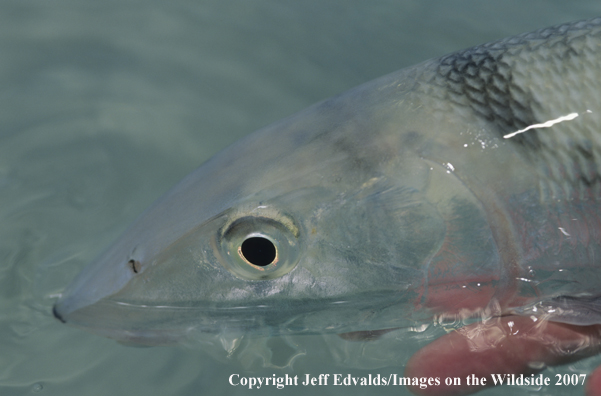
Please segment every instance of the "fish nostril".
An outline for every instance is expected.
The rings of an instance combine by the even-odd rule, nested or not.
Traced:
[[[128,261],[128,264],[130,268],[133,272],[135,274],[139,273],[141,270],[141,264],[139,261],[132,259]]]
[[[56,305],[54,305],[52,311],[55,318],[56,318],[63,323],[67,323],[66,322],[63,318],[59,313],[57,310]]]

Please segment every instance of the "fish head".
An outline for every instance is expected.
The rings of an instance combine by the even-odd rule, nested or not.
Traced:
[[[70,324],[120,341],[154,345],[176,342],[193,334],[240,332],[262,335],[336,333],[399,327],[403,320],[413,320],[422,301],[430,263],[444,243],[447,225],[438,205],[454,194],[465,194],[465,188],[444,168],[423,158],[425,140],[411,122],[399,123],[398,91],[399,84],[387,80],[352,90],[248,136],[218,154],[188,176],[137,219],[109,249],[86,267],[65,291],[54,307],[55,316]],[[440,179],[433,183],[433,174],[441,174]]]

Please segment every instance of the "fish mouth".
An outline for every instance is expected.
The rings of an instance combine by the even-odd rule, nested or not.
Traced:
[[[224,335],[232,334],[259,337],[263,336],[333,334],[401,327],[406,327],[414,322],[400,319],[406,306],[401,302],[403,294],[396,292],[392,298],[389,293],[362,295],[356,295],[353,299],[343,300],[333,298],[310,301],[305,300],[279,301],[264,300],[252,302],[239,301],[217,304],[210,302],[165,305],[120,301],[114,296],[102,299],[86,306],[76,306],[67,299],[58,301],[53,308],[53,315],[63,323],[126,344],[153,346],[207,341],[215,343]]]
[[[60,322],[86,331],[90,333],[111,339],[123,344],[135,346],[161,346],[177,344],[186,337],[193,328],[189,326],[183,326],[179,323],[167,319],[153,318],[155,320],[144,320],[134,312],[123,309],[113,301],[100,301],[96,303],[70,310],[70,305],[60,300],[52,307],[52,314]]]

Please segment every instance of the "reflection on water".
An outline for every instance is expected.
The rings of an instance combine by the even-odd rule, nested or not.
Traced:
[[[249,376],[342,374],[402,375],[404,361],[422,344],[444,332],[440,325],[418,329],[403,349],[387,351],[397,355],[396,362],[368,371],[356,369],[345,357],[369,352],[352,350],[363,346],[317,337],[313,346],[299,354],[293,340],[264,340],[277,355],[269,357],[278,366],[293,360],[293,368],[254,369],[267,349],[247,347],[248,359],[217,360],[197,348],[132,348],[61,325],[49,312],[55,297],[80,269],[114,239],[130,221],[164,191],[222,147],[260,127],[360,83],[408,65],[464,47],[553,24],[600,14],[601,7],[594,1],[516,1],[404,1],[361,2],[335,1],[265,1],[145,2],[132,0],[85,2],[70,0],[9,1],[0,3],[0,254],[0,368],[0,392],[4,395],[183,395],[248,393],[248,387],[229,385],[230,374]],[[373,387],[318,387],[321,394],[373,393]],[[329,360],[318,357],[321,342],[340,342],[340,353]],[[589,361],[561,368],[560,372],[581,372],[595,363]],[[403,393],[401,387],[380,387],[378,393]],[[285,387],[287,393],[305,393],[306,387]],[[282,392],[275,387],[264,387],[256,393]],[[560,394],[562,389],[551,387],[543,390]]]

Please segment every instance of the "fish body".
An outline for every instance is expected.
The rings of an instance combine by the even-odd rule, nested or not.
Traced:
[[[601,18],[549,28],[464,50],[393,73],[326,100],[244,138],[201,165],[140,216],[118,240],[78,275],[54,306],[54,314],[63,321],[118,340],[148,344],[172,343],[198,333],[213,334],[230,331],[261,335],[335,333],[377,331],[430,321],[436,315],[465,318],[510,313],[543,315],[550,320],[580,324],[601,323],[599,300],[601,242],[600,181],[601,129]]]

